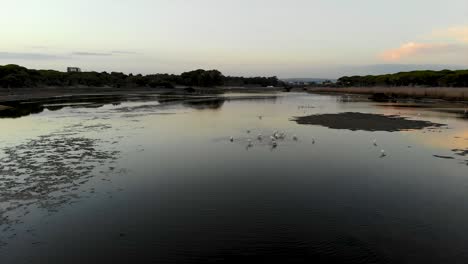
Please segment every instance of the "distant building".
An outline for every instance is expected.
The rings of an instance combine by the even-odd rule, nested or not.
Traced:
[[[73,72],[81,72],[81,69],[77,67],[67,67],[67,72],[70,72],[68,73]]]

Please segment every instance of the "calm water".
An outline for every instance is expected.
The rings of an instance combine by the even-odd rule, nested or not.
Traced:
[[[345,263],[468,263],[468,158],[451,150],[468,150],[468,122],[452,114],[432,109],[389,106],[345,97],[299,94],[244,95],[234,94],[222,99],[180,101],[162,100],[158,97],[123,101],[115,99],[99,104],[83,101],[73,106],[51,102],[35,114],[0,120],[0,263],[127,263],[142,257],[158,263],[203,263],[220,261],[238,263],[250,260],[319,263],[338,261]],[[300,125],[290,119],[296,116],[340,112],[399,114],[416,119],[448,124],[448,128],[398,132],[373,132],[328,129],[320,126]],[[268,139],[274,130],[285,131],[288,136],[273,149]],[[265,141],[256,140],[258,133],[265,135]],[[386,151],[387,157],[380,157],[381,148]],[[252,139],[253,146],[248,148],[248,139]],[[371,143],[375,137],[378,147]]]

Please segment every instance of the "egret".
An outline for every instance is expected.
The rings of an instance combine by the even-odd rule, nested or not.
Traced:
[[[283,132],[281,132],[278,136],[279,139],[284,139],[286,136],[287,135]]]
[[[381,152],[381,157],[385,157],[386,155],[385,150],[382,149]]]

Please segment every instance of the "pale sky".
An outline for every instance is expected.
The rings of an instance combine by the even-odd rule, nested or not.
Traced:
[[[34,68],[63,70],[68,66],[77,66],[85,70],[143,73],[178,73],[199,68],[220,70],[226,75],[276,75],[280,77],[319,77],[332,78],[347,74],[360,74],[421,68],[468,68],[468,0],[255,0],[36,0],[0,0],[0,65],[12,63]]]

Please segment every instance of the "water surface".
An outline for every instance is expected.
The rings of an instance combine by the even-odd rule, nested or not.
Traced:
[[[346,263],[465,263],[468,258],[468,159],[464,150],[468,149],[468,122],[455,113],[431,107],[402,107],[346,97],[292,93],[288,94],[236,94],[199,98],[111,98],[98,102],[94,98],[68,102],[41,102],[0,119],[0,258],[3,263],[62,263],[127,262],[143,257],[159,263],[269,261],[328,263],[335,261]],[[442,127],[400,131],[373,131],[338,129],[317,125],[298,124],[293,117],[344,112],[394,115],[446,125]],[[269,140],[275,130],[287,135],[274,147]],[[262,133],[263,141],[256,139]]]

